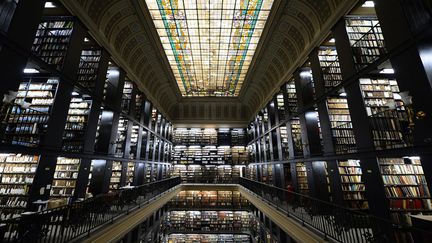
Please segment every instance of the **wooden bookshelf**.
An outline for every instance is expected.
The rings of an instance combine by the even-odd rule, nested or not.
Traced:
[[[51,197],[57,197],[66,198],[73,197],[75,192],[76,181],[78,177],[79,168],[80,164],[80,159],[60,157],[58,157],[56,167],[54,174],[54,179],[52,184],[52,188],[50,194]]]
[[[246,144],[246,134],[245,129],[242,129],[239,128],[235,129],[231,129],[231,146],[245,146]]]
[[[84,138],[87,126],[88,118],[90,110],[92,104],[92,100],[90,96],[80,94],[76,92],[73,92],[71,102],[69,108],[67,119],[65,127],[65,131],[63,135],[63,144],[62,146],[63,150],[70,152],[82,152],[84,144]]]
[[[122,162],[118,161],[113,161],[112,164],[112,169],[110,181],[109,190],[112,191],[119,190],[121,186],[122,168]]]
[[[335,149],[337,154],[353,153],[357,151],[356,143],[353,130],[350,113],[348,107],[347,99],[343,97],[327,97],[327,105],[329,117],[331,124],[332,133]]]
[[[133,183],[135,171],[135,163],[133,162],[127,162],[127,166],[126,179],[126,184],[129,185],[133,185],[134,181]]]
[[[323,73],[324,85],[327,91],[331,89],[331,88],[335,87],[341,83],[343,79],[342,77],[337,51],[335,46],[320,46],[318,53],[319,62]]]
[[[96,79],[97,81],[99,67],[101,56],[101,50],[92,48],[85,48],[81,53],[80,63],[79,65],[77,83],[83,87],[93,92],[95,91]]]
[[[218,243],[222,242],[227,243],[248,243],[252,242],[251,236],[244,234],[190,234],[170,234],[166,236],[166,242],[169,243],[189,243],[193,242],[212,243]]]
[[[249,202],[245,198],[241,196],[240,192],[236,191],[223,191],[219,190],[213,191],[198,191],[188,190],[186,191],[182,191],[175,197],[170,201],[169,205],[174,208],[178,207],[197,208],[212,208],[210,207],[218,208],[222,207],[243,208],[250,206]]]
[[[289,110],[290,114],[293,114],[297,112],[297,106],[298,108],[297,101],[297,95],[296,90],[295,83],[294,79],[292,79],[286,83],[287,96],[288,112]]]
[[[412,145],[412,135],[409,130],[408,126],[409,122],[407,113],[399,94],[399,88],[396,81],[383,78],[376,79],[364,78],[359,80],[367,113],[370,118],[370,122],[372,127],[372,132],[376,149],[385,149],[403,147]]]
[[[148,183],[149,183],[153,181],[152,166],[151,164],[145,163],[145,182]]]
[[[122,96],[121,107],[122,111],[126,113],[127,114],[129,114],[131,105],[132,98],[133,83],[129,80],[125,80],[123,90]]]
[[[225,146],[205,145],[207,146],[192,145],[188,146],[184,145],[175,145],[173,151],[173,164],[200,164],[205,165],[244,164],[249,161],[249,157],[246,151],[246,146]]]
[[[125,142],[127,134],[128,124],[128,120],[125,116],[121,115],[120,114],[119,122],[117,130],[117,134],[116,143],[115,147],[116,147],[115,151],[115,155],[118,157],[122,157],[124,156],[125,148]]]
[[[300,119],[297,117],[295,117],[290,120],[291,124],[291,129],[293,140],[294,150],[295,156],[301,156],[303,153],[303,149],[301,133]]]
[[[171,211],[167,213],[165,222],[167,229],[174,231],[205,231],[209,232],[214,231],[237,231],[241,232],[248,231],[250,222],[252,217],[249,212],[245,211]]]
[[[69,20],[63,20],[59,18],[58,20],[43,20],[39,25],[33,44],[32,48],[32,52],[37,56],[50,65],[52,65],[61,71],[63,64],[68,47],[74,25],[74,22]]]
[[[129,155],[126,156],[130,159],[136,159],[137,151],[138,147],[137,146],[138,142],[138,138],[139,126],[138,124],[134,123],[132,127],[130,142],[130,150]]]
[[[413,214],[432,213],[431,195],[428,189],[422,166],[419,157],[406,157],[404,158],[379,158],[378,161],[379,161],[382,178],[385,186],[386,195],[389,200],[392,220],[396,223],[407,224],[411,224],[410,215]]]
[[[18,154],[11,154],[1,153],[0,158],[0,219],[6,219],[18,216],[23,212],[24,212],[27,205],[29,188],[33,182],[33,180],[39,160],[39,156]]]
[[[282,92],[280,92],[276,95],[277,109],[277,110],[279,121],[283,121],[286,117],[287,114],[286,111],[285,105],[284,96]]]
[[[301,162],[297,163],[296,162],[297,181],[298,189],[298,193],[308,195],[309,191],[307,176],[307,173],[305,164]]]
[[[365,210],[369,208],[367,200],[365,196],[365,186],[364,182],[362,178],[362,171],[360,165],[361,162],[358,160],[347,160],[343,161],[338,161],[339,171],[341,178],[343,197],[347,206],[352,209]]]
[[[144,96],[145,95],[138,91],[135,97],[135,110],[134,114],[137,121],[141,121],[141,117],[146,114],[143,114]],[[149,124],[143,124],[147,126]]]
[[[347,31],[351,44],[354,54],[354,58],[358,69],[364,68],[364,67],[373,62],[386,53],[385,45],[381,27],[378,19],[374,16],[362,16],[360,17],[352,17],[346,18],[346,27]]]
[[[232,164],[237,165],[242,165],[246,164],[249,160],[249,157],[248,152],[245,146],[234,146],[231,148]]]
[[[21,83],[18,90],[17,97],[12,105],[6,118],[7,123],[4,136],[4,142],[10,144],[30,147],[34,147],[38,146],[47,130],[47,126],[57,89],[58,85],[58,78],[46,78],[32,77]]]
[[[221,165],[174,165],[173,168],[172,176],[179,176],[183,182],[194,183],[194,182],[209,183],[232,183],[238,181],[240,174],[241,166]]]

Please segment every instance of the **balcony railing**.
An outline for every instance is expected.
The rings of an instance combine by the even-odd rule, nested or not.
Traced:
[[[142,207],[156,197],[160,196],[165,192],[180,184],[180,178],[175,177],[123,190],[113,193],[101,195],[81,202],[77,202],[70,205],[40,212],[30,213],[17,218],[11,219],[1,222],[0,227],[0,238],[4,243],[9,242],[67,242],[89,234],[95,229],[118,218],[129,213],[134,209]]]
[[[321,233],[325,239],[329,239],[336,242],[395,242],[394,239],[399,237],[397,235],[403,233],[408,234],[427,235],[432,238],[432,232],[427,232],[407,226],[393,224],[392,222],[363,213],[338,206],[334,204],[316,199],[310,197],[258,182],[243,178],[240,178],[240,184],[289,217],[293,218],[316,231]]]

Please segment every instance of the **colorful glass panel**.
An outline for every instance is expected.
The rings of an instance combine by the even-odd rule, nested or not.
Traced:
[[[221,0],[217,1],[211,0],[145,0],[160,38],[172,70],[183,96],[237,96],[241,88],[259,41],[272,6],[273,0]]]

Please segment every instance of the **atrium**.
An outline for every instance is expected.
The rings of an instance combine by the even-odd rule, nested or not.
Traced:
[[[294,243],[327,242],[432,243],[432,0],[52,0],[0,0],[0,230],[0,242],[195,243]]]

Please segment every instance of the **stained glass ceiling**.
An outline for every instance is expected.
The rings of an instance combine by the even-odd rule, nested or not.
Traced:
[[[273,0],[146,0],[146,2],[173,72],[183,96],[221,96],[225,97],[238,96],[266,22],[269,15]]]

